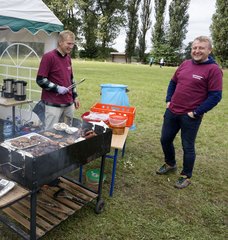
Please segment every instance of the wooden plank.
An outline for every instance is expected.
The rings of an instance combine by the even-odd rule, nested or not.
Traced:
[[[68,217],[68,215],[59,211],[56,211],[57,208],[55,208],[51,207],[46,204],[38,203],[38,206],[42,209],[49,213],[50,214],[51,214],[56,217],[60,219],[61,221],[67,219]]]
[[[0,198],[0,209],[5,207],[10,204],[18,200],[19,199],[24,197],[29,194],[29,191],[24,188],[23,189],[20,185],[16,185],[12,190],[7,193],[7,194]]]
[[[20,101],[18,101],[13,98],[8,98],[0,97],[0,106],[8,107],[20,105],[29,103],[33,102],[32,100],[28,100],[28,99]]]
[[[29,221],[19,214],[12,209],[13,208],[8,207],[8,208],[3,209],[4,214],[5,213],[15,220],[23,226],[28,230],[30,230],[30,221]],[[40,237],[44,235],[46,233],[38,227],[36,227],[36,236],[37,234],[39,238]]]
[[[29,220],[30,218],[30,209],[26,207],[21,204],[17,203],[14,204],[10,207],[14,209],[15,209],[23,215],[27,217]],[[36,222],[38,226],[39,226],[46,231],[48,231],[52,229],[53,227],[53,225],[50,225],[48,222],[44,221],[41,217],[37,216],[36,218]]]
[[[37,207],[37,215],[41,216],[42,217],[53,225],[56,225],[60,223],[61,222],[61,218],[60,220],[58,217],[56,217],[52,214],[46,211],[38,206]],[[30,202],[27,200],[24,199],[20,201],[20,203],[29,208],[30,208]]]
[[[128,135],[129,129],[128,127],[125,127],[125,130],[123,135],[120,135],[112,134],[111,147],[113,148],[122,150],[125,142]]]
[[[90,197],[95,198],[99,195],[88,190],[83,188],[76,184],[62,177],[60,177],[61,182],[65,183],[74,189],[78,190],[80,192],[85,194]]]

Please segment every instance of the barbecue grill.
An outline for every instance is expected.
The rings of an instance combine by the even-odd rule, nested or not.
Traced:
[[[30,209],[31,213],[30,222],[30,237],[17,231],[24,239],[37,239],[36,230],[36,216],[37,194],[41,187],[52,182],[57,178],[64,175],[97,158],[102,157],[101,166],[101,180],[103,176],[105,155],[110,152],[112,133],[111,129],[96,125],[86,122],[74,119],[73,126],[79,129],[74,135],[75,141],[67,145],[58,147],[58,148],[48,152],[44,151],[37,155],[32,155],[30,150],[34,149],[38,146],[32,146],[25,149],[16,149],[8,148],[4,143],[0,145],[0,174],[18,183],[25,188],[30,190]],[[98,214],[103,206],[103,201],[101,197],[102,180],[99,183],[97,199],[96,211]],[[63,136],[62,142],[64,141],[64,137],[70,136],[66,133],[61,133]],[[45,131],[41,131],[36,135],[44,136]],[[1,216],[1,221],[10,226]],[[56,130],[50,128],[50,132],[56,133]],[[93,135],[86,135],[87,132],[93,132]],[[48,137],[51,141],[56,141]]]
[[[17,151],[10,150],[3,146],[0,146],[0,172],[10,179],[15,181],[25,187],[31,190],[41,186],[50,182],[55,179],[59,176],[63,175],[77,168],[81,165],[83,165],[109,152],[110,152],[110,148],[112,132],[108,129],[104,130],[104,128],[100,126],[95,126],[94,132],[98,135],[91,138],[75,143],[69,145],[58,149],[52,152],[35,157],[31,157],[24,155]],[[77,125],[76,126],[80,129],[92,130],[93,125],[88,123],[83,122],[83,126]],[[42,131],[40,134],[42,135]]]

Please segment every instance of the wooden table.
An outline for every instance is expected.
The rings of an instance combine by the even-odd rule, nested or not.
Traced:
[[[16,106],[29,103],[33,102],[34,101],[30,100],[25,99],[27,100],[18,101],[13,98],[8,98],[0,97],[0,106],[7,107],[12,107],[12,114],[13,130],[13,135],[15,135],[15,129],[16,125],[15,120],[15,106]]]
[[[125,127],[125,130],[123,135],[120,135],[112,134],[111,148],[115,149],[114,150],[114,154],[112,155],[109,154],[105,156],[108,158],[114,159],[113,160],[112,177],[111,182],[109,195],[112,196],[113,194],[115,181],[116,169],[118,155],[118,151],[121,150],[122,150],[122,157],[123,157],[125,152],[125,148],[126,140],[128,135],[129,129],[128,127]]]

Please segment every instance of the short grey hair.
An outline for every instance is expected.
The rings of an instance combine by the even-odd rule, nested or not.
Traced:
[[[207,42],[209,46],[209,49],[212,49],[212,42],[210,38],[206,36],[198,36],[200,37],[196,37],[193,42],[194,43],[196,41],[203,42]]]

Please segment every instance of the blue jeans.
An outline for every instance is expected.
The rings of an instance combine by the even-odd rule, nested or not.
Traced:
[[[190,117],[186,114],[178,115],[173,113],[167,108],[164,116],[164,120],[162,128],[161,139],[161,143],[165,158],[165,161],[168,165],[173,166],[176,164],[175,154],[175,150],[173,142],[175,138],[177,133],[181,130],[181,137],[183,152],[183,167],[181,175],[185,175],[189,178],[191,178],[195,160],[196,155],[195,152],[195,141],[199,127],[201,123],[202,119],[201,117],[196,119]]]

